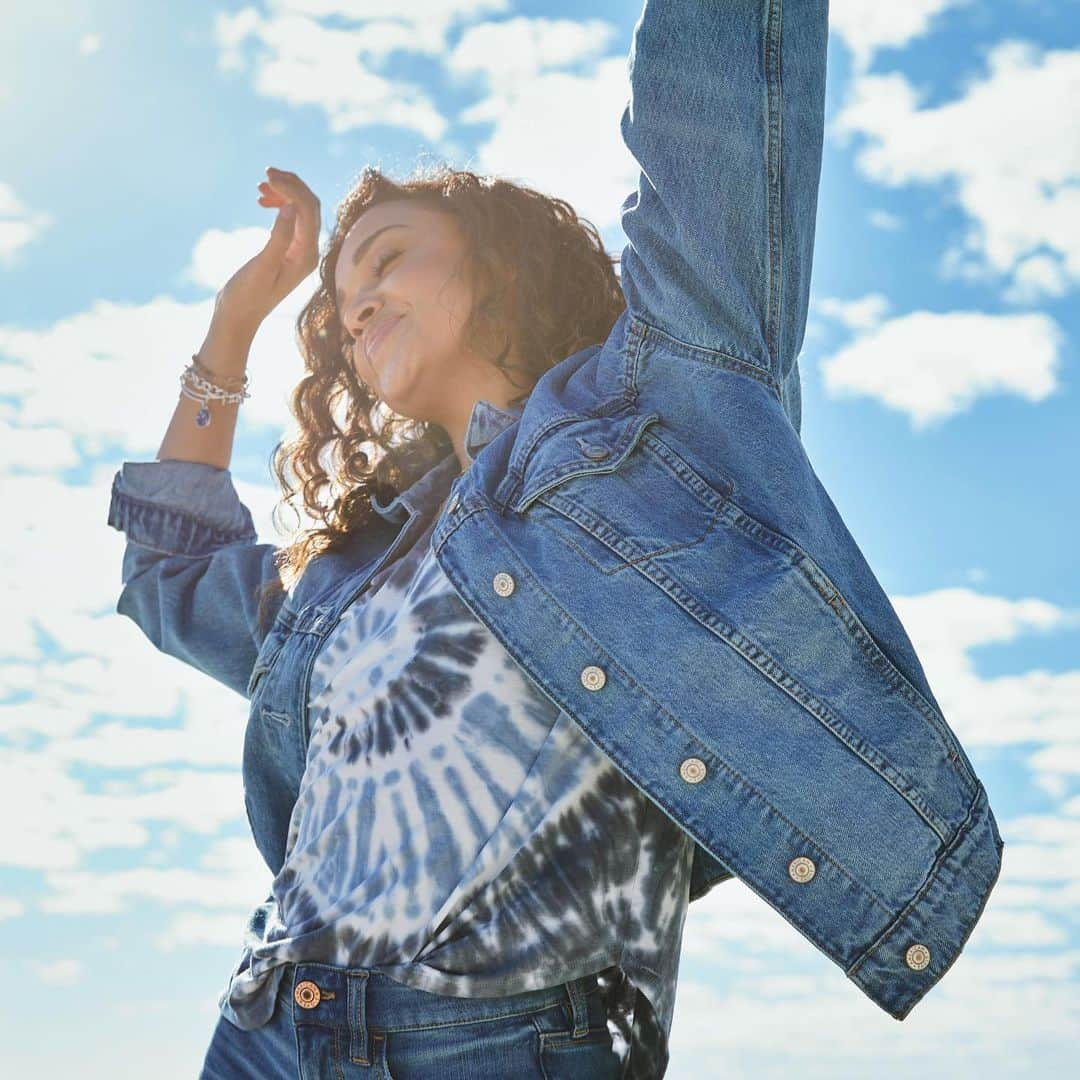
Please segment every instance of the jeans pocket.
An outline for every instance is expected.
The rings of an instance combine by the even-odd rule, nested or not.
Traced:
[[[615,1080],[622,1075],[622,1061],[614,1047],[612,1034],[607,1025],[606,1005],[601,994],[593,993],[588,996],[588,1030],[581,1036],[574,1038],[572,1014],[569,1005],[564,1003],[557,1008],[550,1008],[536,1014],[533,1019],[537,1029],[537,1048],[542,1076],[547,1080]]]

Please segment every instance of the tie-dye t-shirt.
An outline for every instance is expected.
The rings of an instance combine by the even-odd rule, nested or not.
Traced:
[[[502,996],[556,984],[607,968],[609,1023],[629,1076],[656,1076],[666,1061],[693,852],[692,840],[620,773],[568,715],[546,697],[462,601],[436,561],[429,542],[435,517],[408,552],[380,571],[332,629],[314,660],[309,699],[310,736],[305,769],[289,828],[285,860],[260,919],[249,926],[245,953],[222,1000],[224,1014],[244,1029],[268,1022],[285,962],[318,962],[378,969],[400,982],[432,992],[457,996]]]

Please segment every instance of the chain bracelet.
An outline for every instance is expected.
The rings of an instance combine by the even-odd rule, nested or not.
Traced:
[[[199,359],[198,354],[192,354],[192,362],[197,371],[205,377],[216,382],[220,385],[228,386],[235,385],[246,385],[247,381],[247,377],[246,373],[241,375],[224,375],[213,371],[204,365]]]
[[[211,422],[209,400],[216,400],[228,404],[239,404],[250,396],[247,392],[248,376],[221,376],[211,371],[199,362],[197,354],[193,354],[192,361],[180,376],[182,396],[199,402],[203,405],[196,416],[196,424],[200,427],[208,427]],[[230,389],[204,377],[199,371],[211,374],[238,387],[237,391]]]

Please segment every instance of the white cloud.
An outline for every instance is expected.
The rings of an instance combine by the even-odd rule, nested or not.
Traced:
[[[277,211],[259,207],[260,213],[266,214],[266,227],[252,226],[233,229],[209,228],[198,237],[193,249],[191,262],[179,277],[183,282],[198,285],[216,294],[237,270],[261,251],[269,240],[271,227]],[[313,272],[296,287],[289,299],[294,302],[297,297],[309,298],[320,285],[318,271]],[[325,230],[320,236],[320,252],[329,236]]]
[[[825,389],[833,397],[866,396],[908,416],[913,430],[920,430],[968,410],[978,398],[993,394],[1011,394],[1033,403],[1042,401],[1059,389],[1058,375],[1066,337],[1058,323],[1045,313],[999,314],[954,311],[943,313],[917,311],[876,323],[886,304],[877,293],[855,302],[820,300],[818,306],[854,327],[867,327],[849,344],[819,363]]]
[[[23,248],[36,241],[46,229],[54,224],[54,218],[46,213],[33,211],[23,204],[10,184],[0,181],[0,268],[12,268],[15,264],[17,255]]]
[[[252,88],[258,95],[294,106],[314,105],[324,110],[332,134],[377,124],[412,129],[427,140],[436,140],[446,131],[447,121],[422,85],[402,78],[387,78],[377,72],[379,62],[396,49],[437,58],[447,50],[445,37],[454,9],[447,3],[442,11],[422,11],[408,2],[385,6],[394,18],[379,22],[370,21],[380,13],[372,4],[364,5],[365,24],[345,27],[324,26],[299,8],[315,10],[318,15],[331,14],[332,5],[277,4],[277,12],[264,17],[250,7],[233,14],[217,13],[214,32],[220,49],[219,66],[223,71],[242,71],[249,65],[245,49],[252,53]],[[339,13],[356,22],[356,8],[352,5]]]
[[[0,443],[8,459],[8,467],[16,472],[51,473],[78,466],[82,459],[71,433],[58,426],[26,427],[14,427],[0,419]]]
[[[1003,299],[1010,303],[1021,305],[1034,305],[1047,298],[1055,299],[1064,295],[1070,287],[1060,258],[1047,255],[1033,255],[1022,259],[1013,270],[1013,283],[1003,291]]]
[[[493,126],[470,160],[469,167],[480,173],[504,176],[567,200],[579,214],[601,229],[619,226],[619,206],[638,184],[639,167],[620,136],[619,118],[631,93],[624,55],[595,61],[587,75],[548,71],[520,82],[509,78],[506,85],[471,105],[459,118],[464,123],[488,123]]]
[[[947,196],[956,201],[969,220],[963,235],[946,251],[940,267],[945,274],[980,280],[1013,277],[1009,295],[1015,300],[1061,295],[1065,278],[1075,285],[1080,275],[1080,110],[1061,105],[1080,98],[1080,50],[1050,50],[1043,52],[1027,42],[1009,40],[997,44],[987,55],[988,74],[969,81],[964,95],[939,105],[922,107],[917,91],[903,74],[865,75],[853,80],[848,99],[830,127],[842,143],[854,134],[866,139],[855,160],[866,177],[892,188],[912,184],[943,184]],[[1024,262],[1037,254],[1043,257],[1036,263]]]
[[[35,969],[39,980],[47,985],[58,986],[70,986],[75,984],[82,973],[82,965],[79,961],[72,959],[61,959],[56,961],[36,964]]]
[[[925,35],[939,15],[947,9],[962,6],[969,0],[907,0],[903,3],[883,3],[879,0],[829,0],[829,30],[843,39],[852,54],[853,67],[860,72],[871,66],[876,51],[886,48],[901,49],[916,38]]]
[[[215,912],[233,924],[232,941],[218,940],[221,944],[241,943],[244,916],[269,894],[273,877],[250,838],[226,837],[215,841],[195,866],[143,867],[120,871],[58,870],[46,874],[45,881],[54,891],[40,903],[42,910],[60,914],[110,913],[126,910],[137,900],[152,900],[167,908],[179,908],[181,914]]]
[[[894,231],[902,228],[903,224],[902,219],[896,214],[880,209],[873,209],[868,215],[868,219],[871,225],[877,228]]]
[[[26,909],[24,904],[19,900],[12,897],[0,896],[0,920],[14,918],[25,914]]]
[[[482,76],[491,95],[488,102],[470,108],[469,115],[474,117],[499,110],[494,98],[517,97],[533,78],[581,64],[591,66],[604,58],[604,54],[621,45],[617,28],[610,23],[596,18],[587,20],[517,17],[504,21],[483,23],[466,29],[446,60],[447,69],[463,80],[476,75]]]
[[[1023,1063],[1053,1047],[1071,1047],[1075,1022],[1072,988],[1080,968],[1080,950],[1069,948],[1068,907],[1057,907],[1056,921],[1033,909],[1051,890],[1032,892],[1025,907],[1008,908],[1012,848],[1007,846],[1001,876],[974,931],[946,976],[900,1025],[853,987],[840,969],[738,881],[729,882],[690,907],[684,932],[684,956],[693,963],[692,973],[681,975],[672,1034],[671,1072],[678,1076],[698,1076],[703,1060],[740,1061],[740,1075],[780,1077],[795,1071],[818,1078],[872,1075],[899,1079],[912,1073],[940,1080],[956,1075],[957,1059],[948,1048],[964,1046],[964,1075],[1003,1076],[999,1063],[1008,1061],[1009,1075],[1038,1075]],[[773,1035],[778,1029],[786,1034],[779,1044]],[[995,946],[1011,949],[1006,953],[991,951]]]
[[[62,317],[43,329],[0,325],[0,391],[17,399],[16,407],[6,418],[13,428],[6,463],[33,472],[44,472],[39,450],[61,467],[69,461],[72,442],[88,455],[100,454],[108,442],[116,442],[133,458],[154,459],[179,397],[179,375],[206,338],[214,308],[213,297],[186,304],[162,295],[139,305],[97,300],[88,309]],[[270,425],[284,429],[292,423],[288,401],[305,368],[295,337],[295,320],[317,285],[314,273],[291,293],[261,325],[249,352],[250,397],[242,404],[241,424]],[[229,233],[213,229],[195,241],[193,262],[184,276],[215,289],[264,245],[269,229],[242,229]]]
[[[414,130],[449,158],[465,151],[443,140],[448,124],[423,93],[406,79],[383,80],[370,67],[396,48],[429,57],[462,86],[477,84],[482,95],[455,118],[461,123],[491,125],[491,131],[469,156],[467,167],[481,174],[501,175],[565,198],[598,227],[618,226],[619,207],[638,179],[638,166],[620,138],[619,118],[629,96],[626,47],[614,25],[600,19],[513,18],[468,25],[452,48],[446,38],[452,24],[508,8],[506,2],[462,4],[452,1],[365,5],[363,26],[347,25],[356,15],[355,7],[342,2],[288,2],[276,4],[266,19],[248,7],[234,16],[218,16],[218,39],[229,66],[244,66],[241,49],[254,41],[259,45],[252,67],[256,92],[294,104],[315,104],[324,111],[332,134],[376,123]],[[334,14],[347,21],[345,27],[319,24],[314,18]]]
[[[242,784],[238,770],[215,772],[181,769],[158,790],[132,794],[101,794],[89,791],[85,782],[72,774],[71,766],[84,764],[52,754],[48,746],[38,751],[6,749],[0,767],[0,808],[8,821],[20,821],[20,828],[6,830],[0,838],[0,865],[42,870],[75,870],[91,855],[110,848],[144,849],[151,841],[150,821],[174,823],[193,833],[212,835],[227,826],[245,821]],[[105,768],[131,768],[126,762]],[[102,765],[90,759],[85,764]]]
[[[1061,796],[1069,778],[1080,777],[1080,668],[1058,672],[1033,667],[1018,674],[983,676],[977,670],[979,648],[1012,643],[1025,636],[1075,632],[1080,628],[1080,613],[1034,598],[1012,600],[959,587],[938,590],[917,596],[893,596],[889,597],[910,637],[944,717],[964,747],[1002,747],[1033,743],[1038,744],[1026,759],[1035,783]],[[1060,861],[1080,866],[1075,854],[1065,853]],[[1075,845],[1080,838],[1075,829],[1070,842]]]
[[[887,297],[879,293],[873,293],[856,300],[848,301],[828,297],[815,301],[814,306],[816,311],[836,319],[849,329],[861,331],[869,330],[879,325],[890,307]]]

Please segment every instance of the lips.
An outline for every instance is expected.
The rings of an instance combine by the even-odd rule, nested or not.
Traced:
[[[388,333],[395,327],[402,317],[400,316],[381,321],[374,326],[371,331],[366,337],[366,351],[370,357]]]

